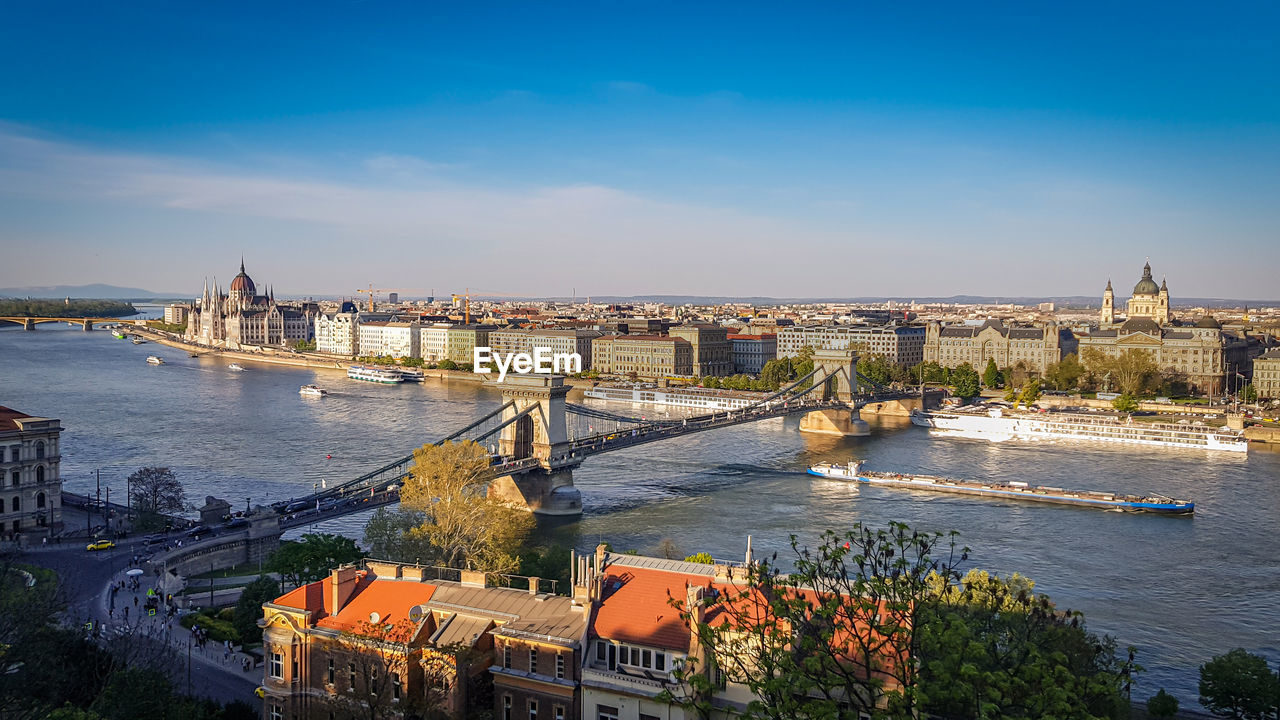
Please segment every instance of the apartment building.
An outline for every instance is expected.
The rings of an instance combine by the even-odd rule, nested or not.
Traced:
[[[856,349],[859,354],[882,357],[902,367],[911,367],[925,360],[926,327],[921,326],[890,324],[881,326],[863,325],[811,325],[778,329],[778,357],[797,357],[803,347],[834,350]]]
[[[710,324],[690,324],[670,327],[668,331],[670,337],[682,339],[690,344],[693,354],[693,367],[695,376],[726,376],[733,373],[732,346],[728,339],[728,328]]]
[[[419,335],[420,325],[415,321],[388,320],[380,321],[359,322],[359,356],[402,358],[409,357],[420,357],[419,346]]]
[[[1253,360],[1252,368],[1252,383],[1260,399],[1280,399],[1280,349],[1271,349]]]
[[[33,539],[44,538],[61,529],[60,420],[32,416],[0,405],[0,516],[0,538],[12,541],[29,542]]]
[[[446,332],[446,341],[445,358],[459,364],[471,364],[474,360],[474,347],[489,346],[489,334],[498,329],[494,326],[481,324],[460,324],[451,326]]]
[[[576,353],[581,357],[583,369],[592,367],[591,357],[593,341],[603,335],[600,331],[580,329],[512,329],[508,330],[496,330],[488,334],[488,343],[492,350],[506,355],[510,353],[525,353],[532,354],[536,348],[544,348],[555,354],[565,354]]]
[[[777,358],[777,334],[728,334],[728,338],[731,344],[732,351],[733,371],[736,374],[759,375],[766,363]]]
[[[504,578],[503,583],[524,583],[528,588],[498,587],[484,574],[369,560],[334,570],[323,580],[305,585],[263,605],[264,717],[270,720],[321,720],[360,716],[395,717],[458,716],[491,703],[492,717],[556,720],[579,717],[578,694],[582,645],[590,609],[580,599],[550,594],[537,578]]]
[[[419,328],[419,349],[422,359],[427,362],[437,363],[448,358],[448,330],[455,324],[448,322],[436,322]]]
[[[359,350],[359,325],[362,315],[356,311],[354,304],[347,302],[339,311],[317,313],[314,322],[314,335],[317,352],[348,356],[355,356]],[[385,314],[372,317],[365,317],[369,321],[390,319]]]
[[[592,348],[593,369],[601,373],[623,375],[635,374],[638,378],[657,379],[668,377],[690,377],[694,375],[693,348],[689,342],[681,338],[651,335],[610,335],[594,339]]]

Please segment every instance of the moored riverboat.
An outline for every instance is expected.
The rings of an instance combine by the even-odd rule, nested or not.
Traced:
[[[1105,442],[1168,448],[1247,452],[1248,442],[1241,432],[1222,427],[1209,426],[1198,421],[1177,422],[1144,422],[1111,414],[1063,411],[1053,412],[1018,412],[999,407],[975,406],[971,408],[912,412],[912,424],[928,428],[937,434],[997,441],[1016,440],[1055,440]]]
[[[397,370],[361,365],[353,365],[348,368],[348,377],[352,379],[383,384],[395,384],[404,382],[404,376]]]

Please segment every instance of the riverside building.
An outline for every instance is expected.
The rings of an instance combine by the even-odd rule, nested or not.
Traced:
[[[321,312],[316,315],[314,336],[317,352],[347,356],[355,356],[359,350],[359,321],[360,315],[353,302],[344,302],[337,312]]]
[[[717,325],[707,324],[693,324],[689,325],[672,326],[667,332],[670,337],[682,339],[690,344],[692,352],[693,375],[698,376],[726,376],[733,373],[732,347],[728,339],[728,329]]]
[[[860,355],[878,356],[903,367],[911,367],[925,360],[924,347],[926,340],[926,328],[919,326],[891,324],[882,326],[856,325],[812,325],[796,327],[782,327],[778,328],[777,351],[778,357],[796,357],[804,347],[831,350],[857,349]]]
[[[967,363],[981,372],[990,359],[1000,368],[1016,367],[1020,362],[1029,372],[1043,374],[1049,366],[1077,350],[1077,339],[1071,330],[1053,323],[1040,326],[1010,326],[992,318],[979,325],[945,325],[935,322],[929,323],[926,329],[923,358],[925,362],[934,362],[943,367],[954,368]]]
[[[592,367],[591,358],[592,342],[603,335],[600,331],[579,329],[514,329],[510,330],[496,330],[489,333],[488,342],[492,351],[505,355],[517,353],[532,354],[537,347],[549,350],[553,355],[578,354],[582,360],[583,368]]]
[[[766,363],[777,358],[777,335],[771,334],[728,334],[732,349],[733,371],[736,374],[759,375]]]
[[[1253,360],[1252,382],[1259,398],[1271,400],[1280,399],[1280,349],[1271,349]]]
[[[694,374],[693,351],[691,344],[683,338],[652,335],[616,335],[600,337],[594,340],[592,349],[593,369],[600,373],[624,375],[634,374],[637,378],[654,379],[669,377],[690,377]]]
[[[1117,356],[1129,350],[1146,352],[1161,371],[1182,376],[1193,389],[1214,394],[1221,392],[1230,366],[1242,372],[1248,367],[1249,344],[1245,339],[1223,331],[1218,321],[1211,316],[1203,316],[1192,325],[1176,323],[1170,312],[1170,297],[1166,282],[1156,285],[1148,262],[1127,304],[1127,315],[1122,321],[1115,316],[1113,291],[1109,280],[1104,291],[1098,329],[1081,337],[1079,343],[1081,359],[1088,366],[1088,350],[1092,349],[1109,356]]]
[[[186,340],[210,346],[236,349],[269,346],[280,346],[297,341],[309,341],[312,337],[315,317],[320,311],[312,304],[293,306],[276,303],[272,290],[258,295],[256,285],[246,273],[242,260],[239,273],[233,278],[227,293],[222,293],[215,283],[211,291],[207,283],[202,296],[194,302],[187,319]]]
[[[45,538],[62,528],[60,462],[60,420],[36,417],[0,405],[0,536],[9,541],[28,542],[33,538]]]
[[[359,325],[359,355],[371,357],[414,358],[419,357],[419,336],[420,324],[414,321],[385,320],[387,321],[362,321]]]

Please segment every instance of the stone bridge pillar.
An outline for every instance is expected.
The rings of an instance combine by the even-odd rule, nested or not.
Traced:
[[[493,496],[527,508],[537,514],[559,516],[579,515],[582,511],[580,492],[573,485],[572,470],[582,461],[569,458],[570,451],[566,421],[565,400],[571,388],[564,384],[563,376],[538,374],[520,375],[509,374],[502,383],[492,381],[487,385],[500,389],[504,404],[514,400],[514,406],[503,413],[504,421],[533,405],[537,408],[502,430],[499,437],[498,452],[505,457],[516,459],[533,457],[540,461],[538,467],[494,479],[490,484],[489,493]]]
[[[854,403],[858,390],[856,367],[858,354],[851,349],[843,350],[817,350],[813,358],[818,377],[832,375],[819,386],[813,389],[811,396],[823,400],[834,400],[844,403],[846,407],[839,407],[814,411],[801,418],[800,431],[845,436],[869,436],[869,426],[862,420]]]
[[[82,323],[82,330],[86,332],[93,330],[93,321],[85,319]]]
[[[29,331],[33,331],[37,328],[34,319],[27,318],[23,323],[24,330]]]

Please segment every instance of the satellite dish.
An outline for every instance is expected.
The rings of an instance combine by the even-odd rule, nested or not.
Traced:
[[[425,614],[424,609],[420,606],[413,606],[408,613],[408,617],[411,622],[416,624],[422,620]]]
[[[371,623],[378,623],[380,619],[380,616],[378,612],[375,611],[370,613],[369,618]]]

